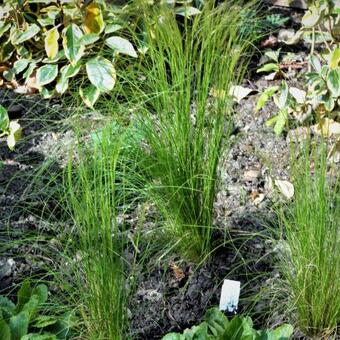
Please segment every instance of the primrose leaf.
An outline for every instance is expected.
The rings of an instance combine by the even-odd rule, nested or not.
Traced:
[[[18,301],[16,307],[16,311],[17,313],[20,312],[25,303],[28,302],[31,295],[31,288],[30,284],[28,280],[25,280],[22,284],[20,289],[19,290],[17,295],[18,299]]]
[[[58,74],[58,65],[54,64],[47,64],[49,65],[45,65],[39,68],[37,71],[36,77],[38,86],[42,86],[50,83],[53,81],[54,81]]]
[[[82,57],[84,52],[85,46],[81,44],[81,39],[83,35],[83,34],[80,28],[75,24],[70,24],[70,25],[66,27],[63,31],[62,36],[63,34],[63,47],[65,51],[65,55],[68,60],[70,61],[72,65],[76,64],[81,58]]]
[[[266,64],[257,70],[257,73],[266,72],[270,72],[274,71],[276,72],[280,71],[280,69],[278,65],[274,63],[270,63]]]
[[[132,44],[126,39],[116,36],[114,36],[107,39],[106,38],[105,44],[112,49],[119,53],[125,54],[135,58],[137,57],[137,54]]]
[[[340,95],[340,70],[338,69],[332,69],[334,70],[330,70],[327,77],[327,85],[333,97],[339,97]]]
[[[292,335],[294,330],[292,325],[288,324],[283,324],[274,330],[270,332],[271,337],[274,339],[284,340],[288,340],[290,339]],[[294,194],[294,190],[293,191],[293,196]],[[294,189],[294,187],[292,188]]]
[[[278,113],[276,122],[274,127],[274,131],[276,135],[280,135],[282,132],[286,124],[288,117],[288,108],[282,108]]]
[[[92,2],[86,7],[86,11],[84,23],[84,29],[85,33],[94,33],[99,34],[104,30],[105,26],[105,24],[100,6],[94,2]]]
[[[38,25],[34,24],[33,24],[29,26],[27,30],[23,32],[19,32],[14,38],[13,40],[13,44],[18,45],[32,38],[39,33],[40,29]]]
[[[274,86],[266,89],[260,96],[258,100],[256,105],[255,112],[257,112],[264,107],[264,106],[271,97],[278,91],[279,87],[278,86]]]
[[[93,85],[91,85],[83,89],[84,88],[79,88],[79,93],[84,103],[89,107],[93,109],[93,107],[95,103],[98,99],[100,95],[100,90],[99,92],[98,88]]]
[[[46,32],[45,41],[45,50],[47,55],[49,59],[54,59],[57,55],[59,50],[59,46],[58,41],[60,35],[59,34],[57,27],[55,27]]]
[[[0,320],[0,339],[3,340],[11,340],[11,332],[9,327],[5,321],[6,320]]]
[[[111,91],[114,87],[116,80],[116,72],[114,67],[112,63],[108,60],[102,57],[96,57],[89,60],[86,64],[86,69],[88,77],[91,83],[96,87],[102,92],[107,92]]]
[[[29,318],[27,312],[22,311],[18,314],[14,316],[12,316],[9,320],[9,327],[11,331],[11,340],[21,340],[22,337],[27,334],[29,322]]]
[[[6,131],[8,129],[9,125],[9,118],[7,110],[1,104],[0,106],[0,131]]]
[[[44,284],[40,284],[38,285],[32,289],[32,295],[36,295],[38,297],[39,303],[40,304],[42,304],[46,302],[48,297],[48,289],[46,285]]]
[[[30,333],[21,338],[21,340],[57,340],[57,339],[56,335],[52,334],[47,334],[49,333],[44,334]]]
[[[51,325],[55,324],[58,320],[55,316],[41,315],[34,319],[34,323],[32,325],[33,327],[38,328],[44,328]]]
[[[186,17],[188,17],[200,14],[201,12],[200,10],[194,7],[188,6],[184,6],[177,8],[175,11],[176,14],[179,15]]]

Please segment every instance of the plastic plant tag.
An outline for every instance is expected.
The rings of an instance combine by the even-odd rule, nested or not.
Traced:
[[[220,311],[236,312],[238,307],[238,303],[240,294],[240,281],[237,281],[225,279],[222,288],[219,307]]]

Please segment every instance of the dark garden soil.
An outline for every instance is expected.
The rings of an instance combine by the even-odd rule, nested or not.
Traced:
[[[132,324],[132,333],[139,339],[158,339],[167,332],[187,328],[200,320],[207,308],[218,304],[223,278],[241,280],[241,291],[240,312],[250,307],[248,297],[257,293],[267,284],[267,279],[276,275],[274,265],[273,244],[266,239],[269,233],[267,227],[275,226],[275,219],[271,209],[273,200],[277,199],[272,183],[276,180],[289,180],[289,155],[286,135],[277,136],[264,123],[277,110],[271,102],[257,114],[253,112],[260,92],[270,83],[252,71],[253,76],[242,85],[256,90],[235,107],[235,125],[230,146],[223,158],[219,191],[215,206],[216,244],[231,237],[239,240],[217,249],[208,262],[199,268],[176,257],[159,263],[138,274],[136,291],[129,306],[129,314]],[[31,183],[37,170],[50,159],[58,160],[50,164],[49,174],[60,174],[67,148],[75,142],[70,131],[60,132],[61,108],[57,103],[45,103],[35,98],[18,98],[15,94],[2,91],[0,95],[0,104],[8,108],[12,118],[18,118],[23,126],[25,138],[13,153],[8,150],[4,139],[0,140],[0,291],[7,294],[26,275],[45,277],[48,268],[57,268],[58,260],[51,258],[50,253],[58,254],[58,231],[71,228],[58,220],[58,206],[45,189],[49,181],[45,175],[40,178],[40,183]],[[56,118],[49,116],[45,123],[38,119],[51,109],[51,105],[55,105]],[[24,242],[23,238],[37,232],[42,235],[39,242]],[[302,13],[294,12],[289,27],[296,26]],[[259,314],[267,307],[258,303],[252,311]],[[7,248],[8,240],[18,240],[16,247]],[[295,79],[296,71],[292,70],[290,83],[297,84]],[[282,8],[275,8],[274,12],[286,14]],[[298,56],[305,59],[304,46]],[[276,42],[276,47],[288,48]],[[263,235],[249,238],[254,233]],[[240,248],[240,252],[235,252],[236,247]]]

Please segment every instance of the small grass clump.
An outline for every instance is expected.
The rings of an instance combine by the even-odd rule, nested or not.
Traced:
[[[213,1],[207,1],[200,14],[178,21],[173,12],[166,7],[145,10],[143,24],[148,28],[143,31],[149,33],[144,38],[147,43],[148,49],[144,59],[137,71],[125,82],[130,85],[129,100],[134,107],[139,128],[143,137],[142,172],[151,185],[150,193],[165,217],[166,232],[178,245],[183,255],[195,261],[207,256],[211,250],[211,244],[213,228],[213,207],[216,195],[218,176],[218,165],[232,127],[232,100],[229,94],[232,86],[238,83],[243,75],[248,58],[244,56],[250,45],[251,36],[240,35],[240,31],[248,6],[241,7],[241,2],[229,1],[216,7]]]
[[[287,283],[286,287],[289,293],[290,307],[296,311],[298,327],[308,336],[317,339],[327,339],[333,334],[340,320],[340,233],[340,186],[339,177],[327,163],[327,157],[326,146],[316,150],[307,145],[300,159],[295,160],[292,164],[295,192],[295,199],[286,214],[280,213],[283,231],[285,248],[281,270]]]
[[[121,190],[117,190],[117,173],[116,168],[121,148],[122,135],[113,142],[111,126],[102,131],[96,143],[90,142],[89,146],[79,146],[74,155],[78,157],[78,161],[71,160],[67,169],[65,178],[66,198],[70,213],[74,221],[75,231],[75,239],[68,252],[72,252],[77,259],[74,267],[75,273],[75,281],[73,287],[78,298],[84,326],[81,327],[84,338],[95,339],[125,339],[128,331],[128,324],[126,302],[127,298],[126,275],[128,269],[122,255],[127,243],[124,231],[124,226],[117,223],[117,207],[123,194]]]

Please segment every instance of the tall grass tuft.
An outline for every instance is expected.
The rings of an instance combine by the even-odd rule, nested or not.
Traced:
[[[166,230],[169,236],[178,243],[184,255],[195,260],[205,257],[210,252],[213,227],[213,207],[216,194],[218,175],[218,166],[224,146],[228,144],[228,138],[232,125],[232,102],[229,93],[232,85],[236,84],[242,79],[248,59],[246,53],[250,48],[251,33],[241,35],[240,31],[248,6],[240,7],[237,1],[228,1],[216,8],[213,1],[207,1],[200,14],[178,21],[174,13],[165,6],[160,9],[156,6],[150,11],[146,9],[143,21],[146,34],[143,38],[146,42],[148,49],[139,69],[127,83],[132,84],[130,98],[134,98],[135,109],[139,127],[145,143],[142,156],[144,174],[152,183],[150,192],[166,218]]]
[[[122,196],[122,185],[117,190],[117,163],[121,148],[123,137],[117,138],[113,141],[112,130],[111,126],[102,131],[95,143],[89,142],[80,146],[76,151],[76,158],[70,161],[65,176],[66,197],[69,210],[74,222],[76,238],[68,252],[73,252],[78,261],[74,265],[75,275],[74,288],[78,297],[83,323],[83,338],[94,339],[125,339],[128,331],[128,324],[126,302],[127,297],[126,280],[127,267],[122,256],[127,242],[123,228],[117,224],[117,205]]]
[[[295,198],[293,204],[288,209],[286,214],[281,213],[281,219],[286,250],[283,257],[282,271],[288,285],[284,285],[289,291],[290,305],[296,312],[298,327],[308,336],[316,339],[329,338],[334,332],[340,321],[340,185],[339,176],[327,163],[327,157],[326,146],[317,149],[307,146],[301,158],[292,163],[292,168],[295,190]]]

